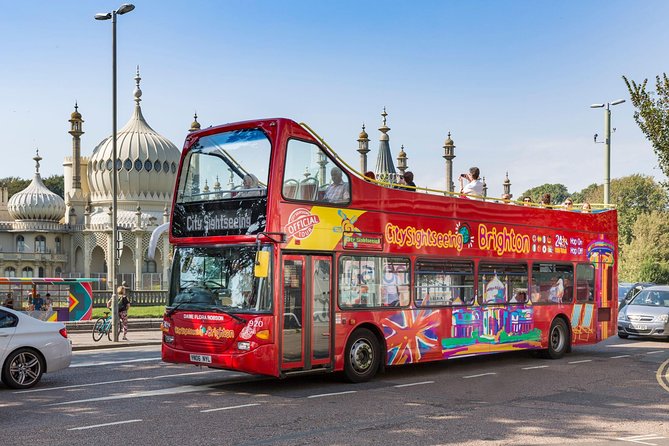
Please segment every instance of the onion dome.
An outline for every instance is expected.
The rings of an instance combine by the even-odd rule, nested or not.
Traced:
[[[363,123],[362,128],[362,130],[359,136],[358,140],[366,140],[368,139],[368,135],[366,131],[365,130],[365,126]]]
[[[118,200],[123,201],[160,202],[161,209],[164,201],[171,201],[177,169],[180,158],[180,152],[174,144],[151,128],[144,118],[139,104],[142,93],[139,84],[141,79],[138,68],[134,94],[136,105],[133,115],[126,125],[117,133],[117,158],[113,162],[113,142],[111,136],[102,141],[94,150],[89,162],[88,174],[93,205],[106,204],[112,201],[112,173],[114,168],[118,173]]]
[[[451,137],[451,134],[449,130],[447,138],[444,143],[444,147],[455,147],[454,142]]]
[[[78,112],[78,105],[75,101],[75,110],[71,115],[71,119],[81,119],[82,117],[81,113]]]
[[[193,121],[189,130],[189,132],[192,132],[197,131],[201,129],[201,125],[200,124],[197,120],[197,115],[195,112],[194,117],[194,121]]]
[[[39,163],[42,159],[37,151],[37,155],[33,158],[36,163],[36,168],[34,177],[31,183],[23,190],[13,195],[8,202],[8,210],[11,217],[15,220],[59,221],[64,217],[66,210],[66,206],[64,200],[59,196],[51,191],[44,185],[39,172]]]

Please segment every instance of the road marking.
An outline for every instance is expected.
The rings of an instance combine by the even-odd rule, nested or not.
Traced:
[[[219,408],[210,409],[202,410],[199,412],[205,413],[217,411],[228,410],[242,408],[256,406],[261,405],[258,403],[252,403],[250,404],[246,404],[242,405],[225,407]]]
[[[412,383],[397,385],[393,386],[396,388],[400,388],[414,386],[428,384],[432,384],[435,382],[433,381],[423,381],[425,382],[420,382]]]
[[[84,387],[97,386],[111,384],[131,382],[151,380],[193,375],[222,372],[221,370],[208,370],[206,371],[192,372],[177,374],[154,376],[156,377],[147,377],[131,378],[120,380],[90,383],[74,385],[45,388],[18,391],[12,392],[16,394],[30,393],[51,391]],[[237,377],[242,375],[229,375],[228,378]]]
[[[498,373],[494,372],[489,372],[491,373],[487,373],[479,374],[475,375],[463,376],[464,379],[474,378],[486,376],[491,375],[495,375]]]
[[[342,391],[344,392],[329,393],[323,394],[319,394],[307,396],[307,398],[311,399],[312,398],[316,398],[332,396],[336,396],[340,395],[347,394],[357,393],[357,391]]]
[[[541,365],[539,366],[535,366],[522,368],[522,370],[529,370],[536,369],[547,368],[550,366],[546,365]]]
[[[667,438],[667,437],[662,436],[655,434],[648,434],[644,435],[632,436],[630,437],[616,438],[617,440],[647,445],[653,446],[657,446],[657,444],[648,442],[648,440],[655,440]]]
[[[616,356],[610,357],[610,359],[617,359],[621,358],[630,357],[630,355],[620,355]]]
[[[55,406],[70,405],[84,403],[116,400],[136,398],[170,395],[205,391],[212,390],[212,388],[208,386],[179,386],[170,388],[147,391],[138,392],[101,397],[55,403],[50,404],[47,406]]]
[[[669,392],[669,359],[661,364],[656,373],[656,379],[662,388]]]
[[[156,358],[142,358],[129,360],[111,361],[104,361],[90,362],[75,364],[70,365],[70,368],[89,367],[110,365],[121,364],[134,363],[139,362],[158,361],[162,360],[161,356]]]
[[[581,363],[592,362],[592,360],[591,359],[587,359],[585,360],[581,360],[568,362],[568,364],[577,364]]]
[[[115,422],[101,424],[85,426],[67,429],[68,431],[83,430],[96,428],[108,426],[125,424],[139,422],[144,421],[141,419],[133,419],[135,420],[130,420]]]
[[[655,351],[647,352],[647,354],[654,354],[661,353],[664,351],[662,350],[657,350],[659,351]]]

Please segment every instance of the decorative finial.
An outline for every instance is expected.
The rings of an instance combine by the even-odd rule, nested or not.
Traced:
[[[75,112],[78,112],[78,101],[75,100],[75,105],[74,109],[75,107]]]
[[[139,69],[139,65],[137,65],[136,75],[134,79],[135,79],[136,83],[136,87],[134,91],[134,95],[136,104],[139,106],[139,102],[141,101],[142,92],[140,88],[140,83],[141,79]]]
[[[194,116],[194,120],[191,125],[190,130],[191,132],[195,131],[200,130],[201,126],[199,122],[197,120],[197,114],[195,111]]]
[[[383,125],[385,128],[386,124],[386,119],[387,115],[388,115],[386,111],[386,107],[384,106],[382,115],[383,117]]]
[[[34,160],[36,164],[36,168],[35,173],[38,174],[39,174],[40,162],[43,158],[39,156],[39,151],[36,147],[36,156],[32,158]]]

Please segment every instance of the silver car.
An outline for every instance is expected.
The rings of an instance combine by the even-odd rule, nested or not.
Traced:
[[[618,315],[618,336],[624,339],[631,335],[635,336],[658,337],[666,338],[669,337],[669,286],[651,286],[640,291],[625,307],[621,309]]]

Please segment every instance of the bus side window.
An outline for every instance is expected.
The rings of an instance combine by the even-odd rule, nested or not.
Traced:
[[[594,266],[588,263],[586,264],[578,264],[576,270],[576,302],[594,302],[594,279],[595,275]]]

